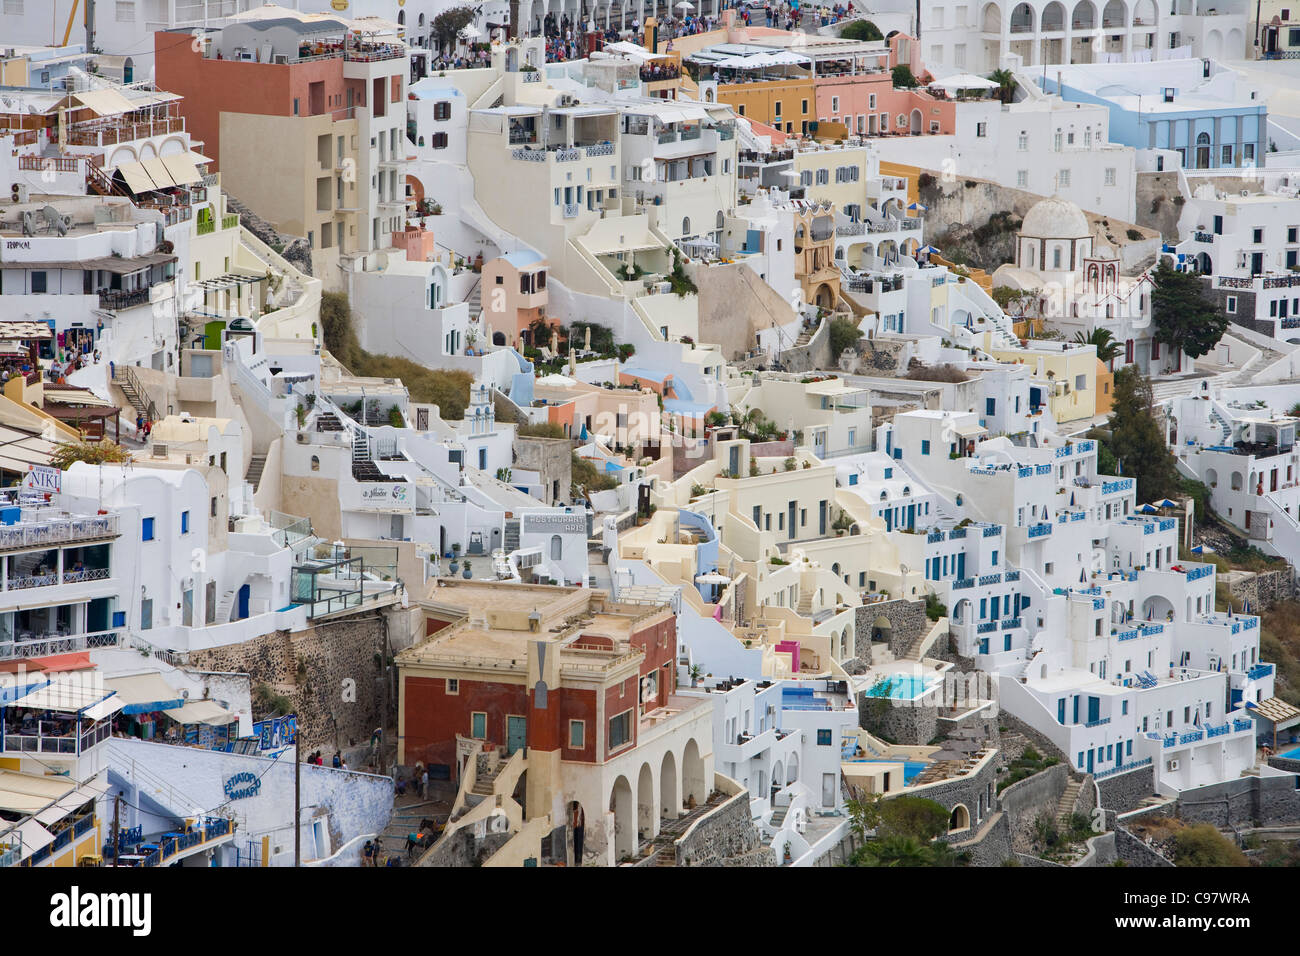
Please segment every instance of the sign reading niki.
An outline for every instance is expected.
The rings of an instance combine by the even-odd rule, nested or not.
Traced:
[[[50,466],[30,465],[22,487],[35,491],[54,494],[61,492],[61,470]]]

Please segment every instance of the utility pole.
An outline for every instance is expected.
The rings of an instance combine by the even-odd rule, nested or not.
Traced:
[[[119,794],[115,795],[114,800],[113,825],[113,867],[117,867],[119,864],[120,851],[121,845],[119,823],[119,806],[121,798],[121,793],[119,790]]]
[[[299,740],[298,735],[299,731],[295,730],[294,751],[294,794],[295,798],[294,821],[294,867],[301,867],[300,790],[300,767]]]

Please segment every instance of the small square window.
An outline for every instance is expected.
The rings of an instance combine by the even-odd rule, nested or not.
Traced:
[[[448,678],[446,681],[446,694],[451,695],[459,695],[459,683],[458,679]]]
[[[832,731],[829,729],[817,729],[817,746],[830,746],[832,743]]]

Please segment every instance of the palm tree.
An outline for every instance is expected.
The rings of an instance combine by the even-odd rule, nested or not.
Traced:
[[[999,98],[1004,104],[1012,102],[1012,98],[1016,87],[1016,82],[1013,72],[1007,69],[997,69],[987,76],[989,80],[998,84],[998,92]]]
[[[863,864],[867,866],[892,867],[922,867],[931,865],[932,857],[928,846],[914,837],[905,835],[888,835],[866,844],[862,858]]]
[[[1096,346],[1098,359],[1106,363],[1110,369],[1110,363],[1120,354],[1121,348],[1120,344],[1114,340],[1112,333],[1104,328],[1097,328],[1085,336],[1082,331],[1075,332],[1074,341],[1079,344]]]

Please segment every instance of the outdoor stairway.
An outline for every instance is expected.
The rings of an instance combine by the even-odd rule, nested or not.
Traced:
[[[813,612],[813,590],[801,591],[796,610],[799,615],[804,616],[811,616]]]
[[[262,455],[253,455],[250,459],[247,471],[245,477],[246,482],[252,485],[255,492],[258,490],[266,462],[266,456]]]
[[[477,319],[481,312],[482,285],[480,277],[475,283],[466,301],[469,306],[469,315],[472,320]]]
[[[151,404],[146,397],[141,395],[130,375],[126,373],[124,368],[115,368],[112,382],[117,385],[138,416],[148,416]]]
[[[673,820],[661,821],[661,831],[650,841],[642,846],[639,853],[644,865],[661,866],[677,866],[675,844],[695,822],[699,818],[714,809],[728,798],[715,791],[704,804]]]
[[[1068,828],[1070,815],[1074,812],[1075,802],[1084,785],[1083,779],[1070,778],[1058,802],[1056,817],[1057,828]]]
[[[432,802],[420,804],[413,804],[395,808],[388,824],[378,837],[381,848],[381,866],[386,855],[398,855],[405,863],[407,835],[412,832],[419,832],[421,821],[427,818],[439,823],[445,823],[445,812],[435,815],[432,811]],[[412,859],[417,859],[426,849],[420,849]]]
[[[780,830],[789,810],[788,805],[783,805],[775,808],[770,819],[770,825],[773,830]]]
[[[652,865],[656,867],[675,867],[677,863],[676,851],[675,844],[669,844],[656,854]]]
[[[518,519],[506,520],[504,534],[503,549],[506,555],[508,555],[519,549],[520,541],[520,524]]]
[[[496,768],[486,772],[477,773],[471,793],[481,797],[492,797],[494,783],[505,763],[504,759]]]
[[[811,331],[805,327],[801,327],[799,334],[791,348],[801,348],[807,346],[816,330],[815,326]]]

